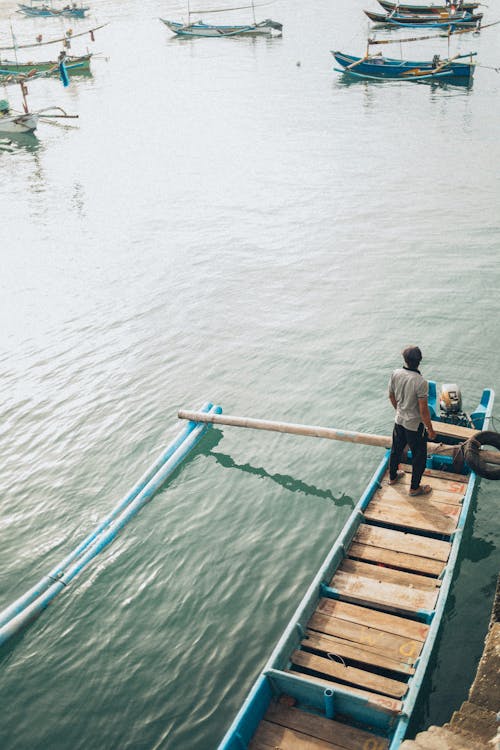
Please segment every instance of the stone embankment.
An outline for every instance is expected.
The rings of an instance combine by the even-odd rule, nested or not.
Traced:
[[[463,703],[459,710],[454,712],[449,722],[442,727],[432,726],[420,733],[412,740],[405,740],[401,745],[401,750],[500,750],[500,602],[500,577],[499,577],[489,628],[483,652],[474,681],[469,692],[468,700]]]

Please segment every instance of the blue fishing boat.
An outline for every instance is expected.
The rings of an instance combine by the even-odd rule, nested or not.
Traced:
[[[91,8],[83,6],[79,6],[75,3],[69,4],[59,9],[55,8],[51,5],[44,4],[40,5],[30,5],[18,3],[19,12],[25,15],[37,17],[59,17],[80,18],[84,18],[86,13]]]
[[[437,55],[430,61],[403,60],[385,57],[379,54],[358,57],[337,51],[332,51],[333,56],[341,68],[333,68],[338,72],[344,73],[360,78],[378,80],[398,80],[419,82],[429,80],[447,80],[453,83],[469,84],[472,80],[475,66],[473,59],[476,53],[461,54],[448,59],[442,59]],[[470,58],[468,62],[458,62],[466,58]]]
[[[440,28],[444,27],[452,29],[457,28],[480,27],[481,21],[483,17],[483,13],[475,14],[464,11],[462,12],[443,11],[438,14],[433,13],[427,14],[403,13],[394,11],[387,14],[364,10],[369,19],[376,23],[392,26],[433,28]]]
[[[420,5],[400,3],[389,0],[378,0],[379,4],[388,12],[423,14],[439,14],[443,12],[450,11],[452,3],[448,2],[444,5]],[[471,12],[480,6],[480,2],[456,2],[455,5],[458,10]]]
[[[450,423],[449,416],[438,414],[436,384],[429,382],[429,405],[440,444],[430,444],[425,480],[432,486],[432,494],[424,498],[408,496],[411,467],[403,464],[404,474],[396,485],[388,485],[388,450],[317,574],[220,745],[219,750],[323,748],[361,750],[397,750],[405,736],[437,636],[457,562],[457,557],[479,477],[474,471],[440,451],[475,435],[479,444],[483,438],[491,440],[492,433],[477,433],[489,425],[495,392],[485,388],[478,406],[470,416],[472,428]],[[321,428],[310,428],[310,434],[321,438]]]

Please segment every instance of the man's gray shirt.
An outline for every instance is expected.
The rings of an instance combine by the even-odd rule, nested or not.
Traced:
[[[416,431],[419,425],[422,421],[419,408],[418,399],[423,398],[427,398],[428,390],[428,384],[421,374],[415,371],[404,368],[398,368],[392,374],[389,383],[389,394],[393,394],[397,403],[395,422],[400,425],[409,430]]]

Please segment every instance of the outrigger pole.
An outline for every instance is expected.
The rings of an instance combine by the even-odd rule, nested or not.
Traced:
[[[392,443],[392,437],[324,427],[305,425],[235,416],[223,414],[204,413],[186,410],[179,410],[178,418],[192,421],[272,431],[296,435],[314,437],[368,445],[389,449]],[[457,446],[440,443],[428,442],[428,452],[436,454],[453,454]],[[482,450],[481,455],[487,463],[500,464],[500,453]],[[435,422],[434,426],[438,428],[446,425],[446,423]],[[470,430],[471,435],[479,434],[480,430]]]

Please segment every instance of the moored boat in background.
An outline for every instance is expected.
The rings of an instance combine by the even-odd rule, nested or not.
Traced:
[[[87,6],[78,6],[75,2],[70,5],[66,5],[62,8],[58,9],[44,3],[43,5],[38,5],[18,3],[19,12],[25,15],[39,17],[59,17],[84,18],[86,13],[90,8]]]
[[[55,75],[59,75],[59,68],[60,60],[56,61],[36,61],[22,62],[6,60],[0,60],[0,79],[6,76],[14,74],[24,74],[28,76],[38,74],[36,73],[49,71]],[[70,75],[88,73],[90,70],[90,61],[93,54],[89,53],[78,57],[74,56],[65,56],[64,61],[66,70]]]
[[[437,55],[430,61],[420,61],[395,59],[386,57],[379,54],[372,55],[368,54],[364,57],[358,57],[337,51],[331,51],[336,61],[342,68],[333,68],[338,72],[347,73],[359,78],[379,80],[398,80],[409,81],[436,80],[446,79],[456,83],[468,84],[472,81],[475,65],[472,59],[476,53],[470,53],[456,56],[452,58],[442,59]],[[465,58],[470,58],[469,62],[458,62]]]
[[[435,27],[456,27],[458,28],[479,26],[483,17],[483,13],[473,14],[466,12],[451,12],[445,11],[438,14],[420,14],[393,12],[384,14],[382,13],[364,10],[364,12],[372,22],[382,24],[412,27],[417,26],[434,28]]]
[[[407,14],[407,13],[422,14],[439,14],[443,12],[449,12],[451,4],[441,5],[416,5],[403,3],[391,2],[391,0],[378,0],[378,2],[386,11]],[[457,9],[461,11],[473,12],[481,4],[478,2],[464,2],[462,3],[457,3]]]

